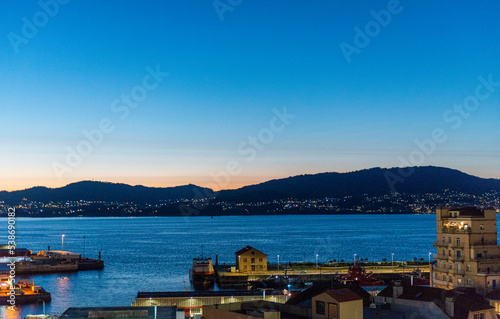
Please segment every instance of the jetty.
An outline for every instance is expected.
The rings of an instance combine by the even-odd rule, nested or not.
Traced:
[[[28,280],[20,280],[11,287],[10,279],[7,271],[10,270],[8,266],[4,264],[0,264],[0,306],[12,305],[10,301],[13,300],[15,305],[19,305],[35,303],[39,301],[47,302],[51,302],[51,294],[43,289],[41,286],[36,286],[34,281],[32,282]]]
[[[15,264],[15,268],[16,274],[38,274],[51,273],[72,272],[86,270],[100,270],[104,268],[104,263],[101,259],[101,255],[99,251],[98,259],[84,258],[79,254],[67,251],[58,251],[50,250],[50,246],[48,251],[39,251],[35,254],[27,254],[22,258],[18,258],[18,260]]]

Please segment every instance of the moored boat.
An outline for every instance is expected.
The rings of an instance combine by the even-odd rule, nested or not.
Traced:
[[[190,269],[190,280],[193,287],[198,288],[206,288],[210,287],[214,285],[215,277],[215,271],[213,267],[211,258],[200,257],[198,258],[194,258],[193,261],[192,269]]]
[[[386,283],[382,280],[375,278],[372,273],[366,273],[365,269],[359,265],[360,264],[356,261],[353,266],[349,267],[348,273],[342,276],[341,277],[341,282],[345,284],[352,283],[357,283],[361,286],[381,286]]]

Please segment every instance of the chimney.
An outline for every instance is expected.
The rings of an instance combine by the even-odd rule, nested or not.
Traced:
[[[446,297],[445,306],[446,313],[451,317],[453,318],[454,316],[454,301],[453,297]]]
[[[393,298],[395,299],[399,297],[399,296],[403,294],[403,286],[401,285],[401,281],[395,281],[395,283],[393,287]]]

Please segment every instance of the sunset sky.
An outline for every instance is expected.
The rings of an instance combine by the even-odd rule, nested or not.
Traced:
[[[340,1],[336,0],[300,1],[69,1],[60,0],[24,1],[9,0],[0,2],[0,147],[0,190],[23,189],[38,185],[58,187],[80,180],[95,180],[152,186],[173,186],[191,183],[216,189],[231,188],[304,173],[344,172],[374,167],[429,165],[449,167],[482,177],[500,178],[500,40],[500,1]]]

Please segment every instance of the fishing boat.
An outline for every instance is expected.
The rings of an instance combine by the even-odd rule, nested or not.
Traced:
[[[212,262],[211,258],[202,257],[194,258],[193,261],[192,269],[190,269],[190,280],[192,285],[196,288],[208,288],[214,285],[215,277],[215,273]]]
[[[373,273],[367,273],[364,268],[359,265],[359,262],[356,261],[353,266],[350,266],[347,274],[341,276],[341,282],[345,284],[353,283],[357,283],[361,286],[382,286],[386,283],[384,281],[373,277]]]

